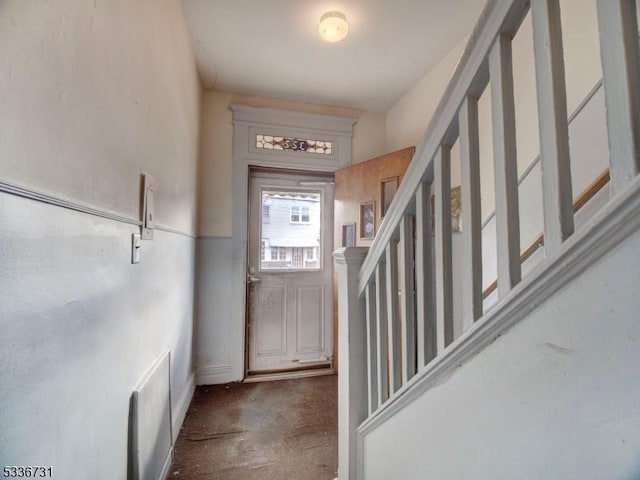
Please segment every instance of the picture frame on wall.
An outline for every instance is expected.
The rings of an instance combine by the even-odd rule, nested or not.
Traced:
[[[399,177],[395,176],[381,180],[380,191],[381,219],[385,216],[394,197],[398,189]]]
[[[356,223],[355,222],[342,225],[342,247],[355,247],[356,243]]]
[[[462,233],[462,218],[461,213],[462,209],[461,200],[461,186],[457,186],[455,187],[451,187],[451,227],[452,233]],[[433,194],[431,198],[432,226],[432,231],[435,231],[435,197]]]
[[[360,203],[360,239],[373,239],[375,234],[375,201],[371,201]]]
[[[452,233],[458,233],[462,232],[461,213],[462,209],[461,200],[461,186],[451,187],[451,211]]]

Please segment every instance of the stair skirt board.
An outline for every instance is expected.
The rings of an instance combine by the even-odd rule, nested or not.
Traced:
[[[172,436],[170,389],[170,352],[167,351],[152,365],[133,392],[130,400],[129,433],[129,463],[128,480],[161,480],[165,478],[171,464],[173,447]]]

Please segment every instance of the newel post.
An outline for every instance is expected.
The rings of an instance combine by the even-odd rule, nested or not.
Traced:
[[[338,460],[338,480],[353,480],[357,478],[358,459],[357,452],[357,429],[367,416],[368,405],[366,381],[367,377],[366,326],[362,301],[359,297],[358,286],[358,275],[369,248],[359,247],[347,247],[336,250],[333,255],[335,260],[337,273],[338,311],[338,444],[339,451]]]

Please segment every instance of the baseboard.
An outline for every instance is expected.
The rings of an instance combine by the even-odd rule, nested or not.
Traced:
[[[232,365],[213,365],[198,367],[196,373],[196,385],[206,385],[223,384],[239,380],[233,377]]]
[[[188,379],[186,387],[178,400],[172,420],[172,442],[174,446],[185,418],[196,387],[195,380],[195,376],[192,372]]]
[[[172,445],[166,459],[164,464],[160,475],[158,480],[163,480],[167,479],[169,472],[171,466],[173,462],[173,455],[174,449],[173,445]]]

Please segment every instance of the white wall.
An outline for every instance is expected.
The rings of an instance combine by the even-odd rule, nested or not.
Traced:
[[[386,114],[378,112],[364,112],[358,119],[354,127],[354,131],[352,143],[352,163],[355,164],[383,155],[389,152],[386,143]]]
[[[180,3],[174,0],[114,0],[102,2],[4,0],[0,6],[0,181],[13,183],[131,219],[139,219],[140,173],[146,171],[156,178],[156,222],[166,230],[156,230],[153,241],[143,241],[141,264],[130,265],[131,236],[139,227],[0,192],[0,350],[0,465],[51,465],[55,479],[126,478],[129,398],[146,369],[168,348],[171,352],[171,394],[175,435],[193,390],[192,359],[196,189],[200,88]]]
[[[468,41],[466,37],[455,47],[435,66],[427,73],[386,112],[386,144],[388,151],[394,151],[406,147],[419,145],[426,129],[459,60]]]
[[[638,408],[640,384],[637,380],[637,366],[640,362],[639,284],[637,275],[629,275],[640,267],[640,234],[636,232],[497,340],[365,438],[365,479],[370,480],[394,478],[411,479],[474,479],[478,478],[536,480],[544,478],[597,480],[602,479],[637,479],[640,475],[640,412]]]
[[[232,98],[232,94],[215,91],[207,90],[202,92],[202,102],[199,171],[199,213],[198,236],[230,237],[232,232],[232,180],[233,134],[232,113],[229,108]]]

